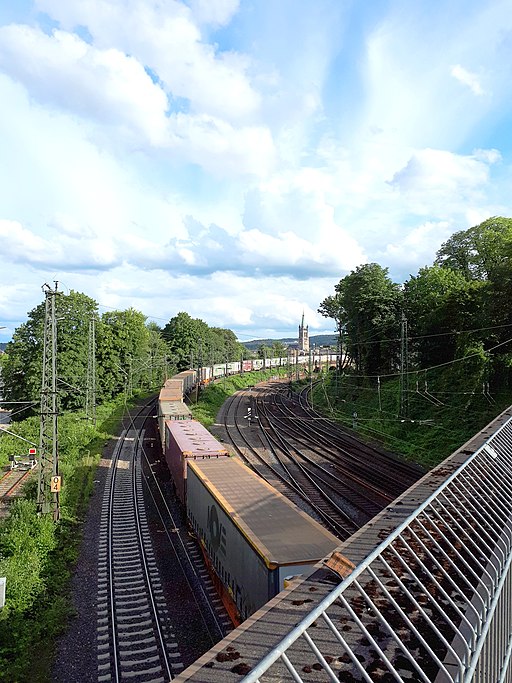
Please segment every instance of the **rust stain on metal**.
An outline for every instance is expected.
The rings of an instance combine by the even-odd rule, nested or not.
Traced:
[[[354,564],[339,552],[334,552],[324,563],[327,567],[337,574],[341,579],[343,579],[350,575],[355,568]]]

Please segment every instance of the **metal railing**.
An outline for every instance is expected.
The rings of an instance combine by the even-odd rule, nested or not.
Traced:
[[[397,681],[503,683],[512,683],[512,418],[506,422],[422,504],[361,563],[243,679],[245,683],[256,681]]]

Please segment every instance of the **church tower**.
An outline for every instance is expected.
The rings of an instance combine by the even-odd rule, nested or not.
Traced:
[[[304,326],[304,312],[302,316],[302,321],[299,326],[298,349],[299,351],[303,351],[305,353],[309,353],[309,341],[308,326]]]

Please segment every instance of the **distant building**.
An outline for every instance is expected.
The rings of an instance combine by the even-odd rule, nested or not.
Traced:
[[[308,326],[304,326],[304,312],[302,316],[302,321],[299,327],[298,350],[308,354],[309,351],[309,337]]]

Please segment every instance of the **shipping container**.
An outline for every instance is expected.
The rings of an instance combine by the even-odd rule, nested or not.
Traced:
[[[225,364],[217,364],[213,366],[213,378],[217,378],[224,377],[226,373],[226,368]]]
[[[185,504],[187,477],[187,461],[198,459],[228,459],[229,454],[225,447],[201,424],[194,420],[181,421],[169,420],[165,422],[165,444],[164,448],[166,462],[171,474],[178,497]]]
[[[173,379],[183,380],[183,393],[185,394],[189,393],[196,384],[197,374],[197,370],[186,370],[177,374]]]
[[[166,381],[166,385],[160,390],[160,400],[183,400],[184,393],[183,380],[181,379],[177,380],[175,378]]]
[[[236,624],[252,614],[285,587],[285,579],[299,574],[306,575],[312,572],[316,563],[329,554],[340,544],[339,540],[234,457],[222,462],[213,460],[189,462],[187,478],[187,515],[202,545],[210,567],[215,573],[216,585],[221,585],[221,597]]]
[[[227,364],[228,372],[229,375],[237,374],[240,373],[240,361],[235,361]]]
[[[202,368],[201,369],[201,384],[205,384],[209,383],[212,377],[212,366],[206,366]]]
[[[158,405],[158,425],[162,442],[162,446],[164,445],[165,435],[165,421],[170,420],[189,420],[193,418],[189,408],[183,401],[173,401],[159,400]]]

